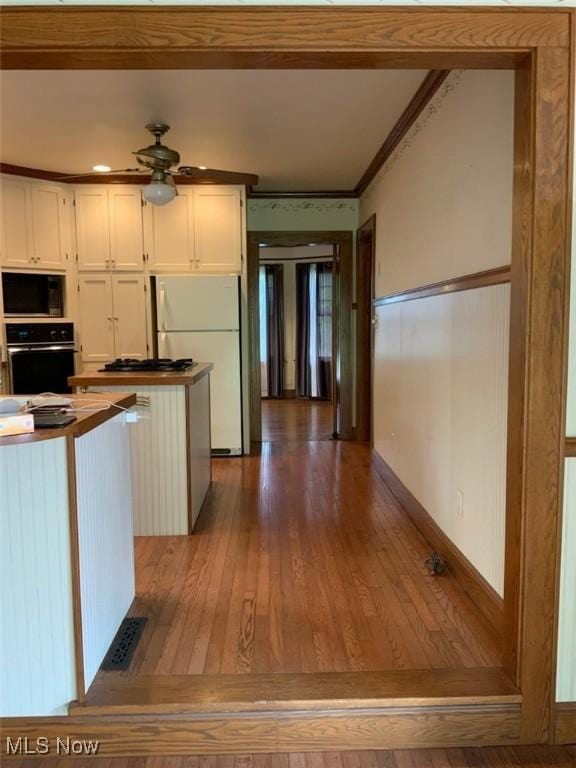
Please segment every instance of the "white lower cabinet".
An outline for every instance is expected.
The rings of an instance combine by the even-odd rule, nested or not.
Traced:
[[[147,358],[146,309],[145,277],[141,275],[107,274],[80,275],[78,285],[79,299],[81,347],[81,359],[84,364],[109,361],[119,357],[142,359]]]

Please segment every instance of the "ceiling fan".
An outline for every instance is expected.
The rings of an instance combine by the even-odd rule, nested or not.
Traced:
[[[142,189],[143,198],[154,205],[163,205],[173,200],[178,193],[174,179],[174,175],[194,178],[201,182],[209,183],[214,182],[243,184],[248,183],[257,183],[258,177],[253,175],[247,183],[248,174],[209,169],[204,166],[178,166],[180,159],[180,154],[175,150],[163,144],[161,140],[165,133],[170,129],[169,125],[162,123],[148,123],[145,128],[154,136],[154,143],[132,153],[141,167],[103,171],[101,175],[128,174],[150,174],[150,182]],[[77,178],[92,176],[94,174],[80,174],[61,178],[67,181]]]

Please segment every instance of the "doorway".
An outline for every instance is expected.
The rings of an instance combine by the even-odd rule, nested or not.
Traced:
[[[372,215],[358,230],[356,237],[356,394],[355,402],[356,406],[355,435],[357,440],[363,442],[372,442],[372,412],[373,338],[374,322],[373,301],[375,297],[374,282],[376,223],[376,216]]]
[[[299,440],[324,440],[337,435],[337,418],[334,362],[336,358],[334,324],[334,267],[334,245],[312,244],[295,247],[259,247],[259,296],[262,441]]]
[[[248,278],[250,357],[250,435],[256,453],[262,440],[279,439],[284,433],[291,439],[352,439],[352,358],[351,335],[352,283],[352,232],[248,232]]]

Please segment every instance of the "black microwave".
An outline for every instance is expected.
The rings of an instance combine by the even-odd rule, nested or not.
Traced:
[[[3,272],[2,277],[4,312],[5,317],[25,316],[30,317],[64,317],[64,276],[55,275]]]

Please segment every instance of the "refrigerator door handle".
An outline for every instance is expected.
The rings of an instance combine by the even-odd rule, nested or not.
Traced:
[[[169,349],[168,336],[167,332],[161,331],[158,336],[158,353],[160,358],[166,358],[170,357],[168,349]]]
[[[159,310],[160,330],[164,333],[166,330],[165,308],[166,296],[166,290],[164,282],[160,282],[159,287]]]

